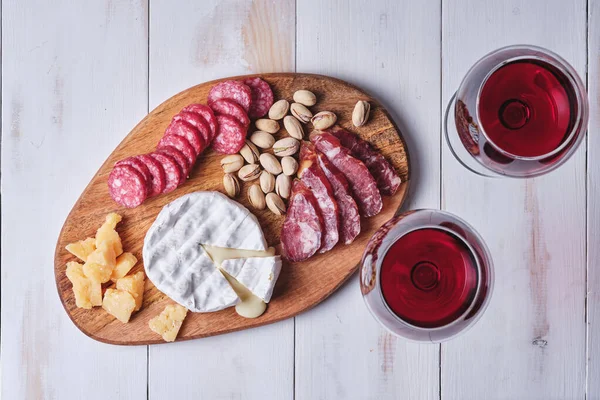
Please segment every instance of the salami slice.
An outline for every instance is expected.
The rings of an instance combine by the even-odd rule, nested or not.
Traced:
[[[292,193],[289,203],[286,217],[281,230],[281,235],[282,253],[283,257],[290,261],[295,262],[306,260],[317,252],[321,246],[323,233],[323,219],[320,213],[316,199],[308,187],[301,181],[295,180],[292,186]]]
[[[340,226],[339,231],[340,240],[346,244],[351,244],[361,231],[360,216],[357,204],[353,198],[351,192],[348,182],[344,175],[336,168],[331,163],[322,153],[318,153],[318,158],[319,164],[326,176],[332,187],[334,195],[338,205]]]
[[[218,125],[218,130],[217,135],[213,141],[212,144],[213,149],[218,152],[224,154],[234,154],[240,151],[245,144],[246,130],[235,118],[227,115],[217,115]]]
[[[181,178],[178,184],[179,185],[185,182],[185,181],[188,176],[190,168],[191,167],[186,157],[178,150],[174,147],[170,146],[166,146],[159,149],[155,152],[168,155],[174,158],[177,163],[180,167],[182,171]]]
[[[216,101],[223,98],[232,100],[244,108],[247,113],[252,102],[251,90],[248,86],[241,82],[231,80],[219,83],[212,87],[208,95],[208,102],[209,106]]]
[[[231,100],[227,99],[220,99],[211,104],[212,110],[218,115],[228,115],[235,118],[237,120],[247,129],[249,128],[250,122],[248,115],[244,109],[236,103]]]
[[[367,167],[377,182],[377,186],[380,190],[381,194],[391,196],[396,192],[401,183],[401,179],[391,164],[387,161],[383,155],[371,147],[370,143],[362,139],[358,136],[338,126],[335,126],[327,131],[339,139],[342,145],[350,150],[351,155],[363,162]]]
[[[197,156],[201,153],[206,146],[203,138],[199,131],[187,122],[180,120],[173,120],[168,127],[165,132],[164,136],[173,135],[178,135],[186,138],[193,147]]]
[[[298,171],[298,175],[303,183],[311,190],[317,201],[320,213],[322,214],[324,224],[322,244],[318,252],[323,253],[329,251],[336,245],[339,240],[339,229],[338,206],[334,196],[332,187],[325,174],[319,166],[315,149],[313,144],[309,142],[303,142],[300,152],[300,167]]]
[[[324,154],[327,158],[339,171],[343,173],[347,180],[353,193],[353,196],[358,205],[360,212],[366,217],[370,217],[379,213],[382,208],[382,199],[375,180],[363,162],[351,156],[349,150],[341,145],[340,141],[334,136],[327,132],[314,132],[310,135],[310,139],[315,145],[316,149]]]
[[[209,142],[215,137],[217,130],[217,121],[215,116],[212,110],[207,105],[201,104],[190,104],[182,109],[182,111],[191,112],[195,113],[203,117],[208,124],[210,128],[211,133],[210,137]]]
[[[159,149],[166,147],[173,147],[180,151],[187,159],[191,169],[195,163],[196,159],[196,154],[194,149],[187,139],[181,136],[175,135],[167,135],[162,138],[157,147]]]
[[[149,169],[146,164],[141,161],[137,156],[132,156],[117,162],[114,166],[123,165],[130,165],[142,174],[146,182],[147,188],[148,193],[151,193],[152,189],[152,175]]]
[[[182,178],[183,172],[180,167],[172,156],[162,153],[155,152],[148,154],[162,165],[165,172],[166,180],[166,184],[164,189],[162,193],[167,193],[171,192],[177,188]]]
[[[166,175],[162,164],[157,161],[151,157],[147,154],[145,154],[136,156],[139,160],[143,162],[148,168],[152,176],[152,188],[148,197],[157,195],[163,192],[166,185]]]
[[[273,93],[268,83],[258,77],[245,79],[243,83],[249,87],[251,91],[252,101],[248,114],[251,118],[260,118],[267,114],[271,106],[273,105],[274,97]]]
[[[209,124],[207,123],[205,119],[198,114],[190,112],[182,111],[173,117],[174,121],[180,120],[184,121],[191,125],[199,131],[203,139],[205,148],[212,139],[212,136]]]
[[[108,179],[109,193],[113,200],[120,205],[129,208],[133,208],[139,206],[146,199],[148,194],[146,182],[142,174],[132,166],[123,164],[114,167]]]

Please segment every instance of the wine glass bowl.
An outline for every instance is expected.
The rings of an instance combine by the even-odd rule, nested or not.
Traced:
[[[491,256],[482,239],[472,227],[454,215],[439,210],[415,210],[395,217],[382,226],[370,239],[362,259],[359,276],[362,295],[370,312],[383,326],[393,333],[411,340],[423,342],[438,342],[447,340],[463,332],[477,321],[487,306],[493,288],[493,268]]]
[[[589,118],[589,108],[585,86],[572,66],[559,56],[548,50],[531,45],[519,45],[501,48],[483,57],[470,68],[450,102],[446,111],[444,133],[451,152],[460,163],[471,171],[483,176],[524,178],[542,175],[555,169],[568,160],[584,138]]]

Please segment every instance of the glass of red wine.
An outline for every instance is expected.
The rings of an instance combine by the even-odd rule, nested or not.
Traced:
[[[478,320],[487,306],[493,289],[493,265],[489,251],[479,234],[468,224],[452,214],[437,210],[422,209],[405,213],[395,217],[382,226],[370,239],[361,261],[359,277],[362,294],[368,308],[375,318],[392,333],[415,341],[436,343],[450,339],[463,332]]]
[[[467,73],[449,104],[446,113],[444,132],[449,147],[456,159],[469,170],[483,176],[527,178],[550,172],[567,161],[584,138],[588,123],[589,113],[587,94],[583,83],[572,66],[559,56],[548,50],[531,45],[517,45],[502,48],[488,54],[474,64]]]

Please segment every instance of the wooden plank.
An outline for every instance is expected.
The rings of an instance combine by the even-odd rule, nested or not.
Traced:
[[[147,112],[147,69],[146,2],[112,2],[33,1],[17,2],[5,1],[2,6],[2,84],[2,311],[2,399],[68,399],[143,398],[146,393],[146,348],[116,348],[90,340],[72,324],[59,301],[51,267],[55,240],[66,215],[90,178],[127,131]]]
[[[141,206],[130,209],[118,205],[111,198],[107,189],[107,179],[117,161],[125,158],[154,151],[174,115],[186,106],[198,102],[206,104],[209,91],[217,83],[210,81],[190,88],[168,99],[146,116],[118,146],[93,178],[72,210],[61,232],[56,246],[55,271],[60,298],[74,322],[91,337],[107,343],[129,345],[163,343],[162,338],[148,328],[148,321],[174,301],[150,282],[146,282],[143,308],[125,325],[99,307],[93,310],[77,308],[71,284],[65,273],[65,264],[76,259],[64,246],[93,235],[111,210],[124,217],[117,227],[124,249],[141,259],[145,235],[163,207],[186,194],[198,191],[219,191],[224,194],[223,173],[220,163],[224,156],[210,149],[203,152],[186,181],[174,191],[147,199]],[[319,104],[326,110],[335,110],[341,125],[350,128],[352,111],[358,99],[368,100],[372,106],[368,124],[356,132],[366,140],[374,144],[399,172],[402,182],[394,196],[384,198],[384,206],[379,214],[362,222],[360,235],[349,245],[339,245],[323,255],[316,255],[300,263],[284,261],[275,292],[266,312],[260,318],[250,319],[239,316],[233,308],[213,313],[189,313],[176,340],[185,340],[206,337],[259,326],[290,318],[315,306],[333,292],[354,272],[369,238],[380,226],[393,217],[406,197],[410,181],[406,146],[398,130],[380,104],[359,89],[340,80],[315,74],[273,73],[261,75],[277,95],[291,100],[295,91],[308,87],[322,94]],[[240,182],[241,194],[235,199],[253,212],[262,227],[267,243],[281,253],[280,232],[285,217],[276,215],[269,210],[254,210],[248,200],[247,191],[252,183]],[[144,266],[139,262],[130,273],[143,270]],[[288,134],[281,132],[274,135],[279,138]],[[104,287],[114,286],[109,282]]]
[[[496,280],[495,291],[488,311],[475,327],[463,336],[442,345],[441,397],[467,399],[485,398],[572,399],[584,397],[585,366],[585,319],[586,201],[586,149],[584,143],[572,159],[552,174],[529,180],[496,180],[477,177],[461,167],[444,147],[442,203],[443,208],[464,218],[480,232],[490,248],[495,264]],[[586,69],[586,3],[582,0],[569,2],[540,0],[523,2],[483,2],[475,0],[444,0],[442,13],[443,39],[442,96],[445,103],[449,100],[469,67],[479,58],[494,49],[508,44],[529,43],[544,46],[562,55],[585,77]]]
[[[381,1],[342,1],[325,3],[313,0],[297,2],[297,70],[305,72],[317,72],[335,76],[361,86],[380,100],[392,114],[408,141],[411,165],[411,201],[405,208],[439,207],[439,130],[440,48],[439,35],[440,11],[439,2]],[[379,326],[370,315],[361,297],[357,280],[355,276],[335,294],[313,310],[296,318],[296,399],[340,398],[373,399],[438,399],[438,346],[413,344],[392,336]]]
[[[588,346],[587,399],[600,399],[600,271],[597,266],[600,259],[600,162],[597,155],[600,144],[600,138],[594,133],[600,130],[600,14],[600,3],[591,1],[589,5],[588,26],[588,86],[590,105],[590,120],[588,140],[588,233],[587,240],[588,245],[587,270],[588,275],[587,294]]]
[[[251,2],[216,0],[199,2],[190,0],[178,2],[175,8],[171,2],[154,0],[150,7],[150,107],[152,108],[179,91],[199,83],[221,77],[254,72],[294,71],[294,2],[290,0],[278,2],[261,1]],[[176,398],[205,398],[209,399],[240,398],[248,399],[291,398],[293,391],[293,319],[251,330],[185,343],[150,347],[149,372],[149,399]],[[182,364],[191,367],[181,368]]]

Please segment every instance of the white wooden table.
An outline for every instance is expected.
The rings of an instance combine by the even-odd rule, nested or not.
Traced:
[[[131,0],[2,0],[2,260],[1,321],[2,399],[446,399],[600,399],[600,136],[596,134],[600,128],[600,0],[340,0],[204,1]],[[154,346],[118,347],[97,343],[80,333],[65,314],[56,293],[52,263],[55,240],[68,212],[94,172],[137,121],[166,98],[194,84],[229,75],[276,71],[296,71],[328,74],[362,86],[385,103],[404,132],[411,153],[413,186],[406,208],[441,208],[465,218],[484,236],[492,252],[496,268],[496,290],[487,313],[468,334],[442,345],[417,345],[391,336],[376,324],[363,304],[355,277],[321,305],[297,318],[257,329],[188,342]],[[516,42],[540,45],[560,53],[587,79],[591,108],[590,137],[568,163],[550,175],[530,180],[488,180],[469,173],[454,160],[441,140],[441,117],[447,103],[469,66],[488,51]]]

